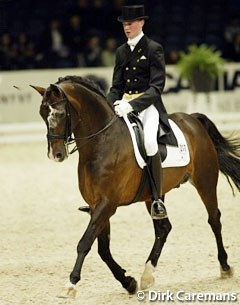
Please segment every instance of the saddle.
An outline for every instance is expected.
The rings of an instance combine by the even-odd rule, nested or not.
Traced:
[[[141,121],[137,115],[132,112],[128,114],[128,118],[133,128],[133,130],[135,134],[136,140],[138,147],[140,153],[144,161],[147,163],[147,156],[145,148],[144,143],[143,126]],[[158,146],[162,162],[166,159],[167,153],[167,151],[166,144],[158,142]],[[158,134],[160,134],[160,125],[159,127]],[[161,138],[158,135],[157,139]]]

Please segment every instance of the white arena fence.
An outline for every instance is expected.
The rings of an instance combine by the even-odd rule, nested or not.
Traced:
[[[44,70],[36,70],[0,72],[0,143],[45,141],[46,127],[39,114],[39,108],[41,100],[41,96],[28,85],[35,85],[43,87],[48,87],[50,83],[55,83],[59,78],[68,75],[88,76],[93,75],[103,81],[106,85],[106,91],[108,91],[112,78],[113,68],[84,68],[66,69]],[[219,77],[217,84],[217,90],[208,95],[201,93],[202,94],[193,95],[187,86],[186,82],[181,80],[178,72],[175,66],[166,66],[167,77],[163,97],[164,103],[169,113],[181,111],[187,113],[200,112],[205,114],[214,121],[218,128],[223,132],[240,132],[240,64],[227,64],[224,76]]]

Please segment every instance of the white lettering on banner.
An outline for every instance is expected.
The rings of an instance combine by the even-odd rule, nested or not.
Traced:
[[[86,68],[43,70],[13,71],[0,73],[0,123],[26,122],[41,122],[41,118],[39,114],[39,108],[41,101],[41,96],[28,86],[30,84],[43,87],[48,87],[51,83],[55,83],[59,77],[63,77],[67,75],[73,75],[84,76],[93,75],[106,81],[108,91],[112,81],[113,67],[105,67],[103,68]],[[240,87],[240,63],[238,64],[226,64],[226,71],[222,80],[217,82],[216,86],[221,87],[219,91],[214,91],[212,95],[215,95],[210,104],[216,105],[213,112],[229,112],[236,113],[240,111],[240,101],[239,97]],[[167,75],[163,98],[164,103],[169,113],[179,111],[188,112],[189,101],[192,97],[186,80],[181,79],[176,67],[171,65],[166,67]],[[17,91],[16,87],[21,89]]]
[[[219,79],[216,79],[215,86],[215,90],[222,90],[226,91],[233,90],[240,88],[240,64],[228,64],[223,75],[224,76],[219,77]],[[182,90],[190,89],[189,88],[187,81],[181,78],[175,66],[167,66],[166,72],[166,83],[164,91],[164,94],[172,93],[176,93]]]

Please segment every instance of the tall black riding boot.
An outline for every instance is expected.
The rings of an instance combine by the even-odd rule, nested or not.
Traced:
[[[158,199],[154,198],[154,201],[152,202],[151,211],[151,215],[153,219],[160,219],[167,218],[167,212],[163,202],[160,198],[162,197],[162,174],[161,159],[160,154],[158,151],[155,155],[150,157],[150,160],[149,167],[152,177],[153,181],[155,185],[155,190],[157,191]]]

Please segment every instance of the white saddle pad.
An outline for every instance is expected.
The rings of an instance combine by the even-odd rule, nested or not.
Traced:
[[[163,168],[170,167],[177,167],[186,166],[190,161],[190,156],[189,151],[186,140],[182,132],[175,122],[169,119],[169,122],[172,129],[176,137],[178,142],[178,146],[172,146],[166,145],[167,151],[167,155],[165,160],[163,161],[162,166]],[[127,116],[122,116],[125,121],[128,127],[132,140],[136,159],[137,163],[142,169],[146,164],[141,155],[138,148],[136,139],[132,124],[130,122]]]

